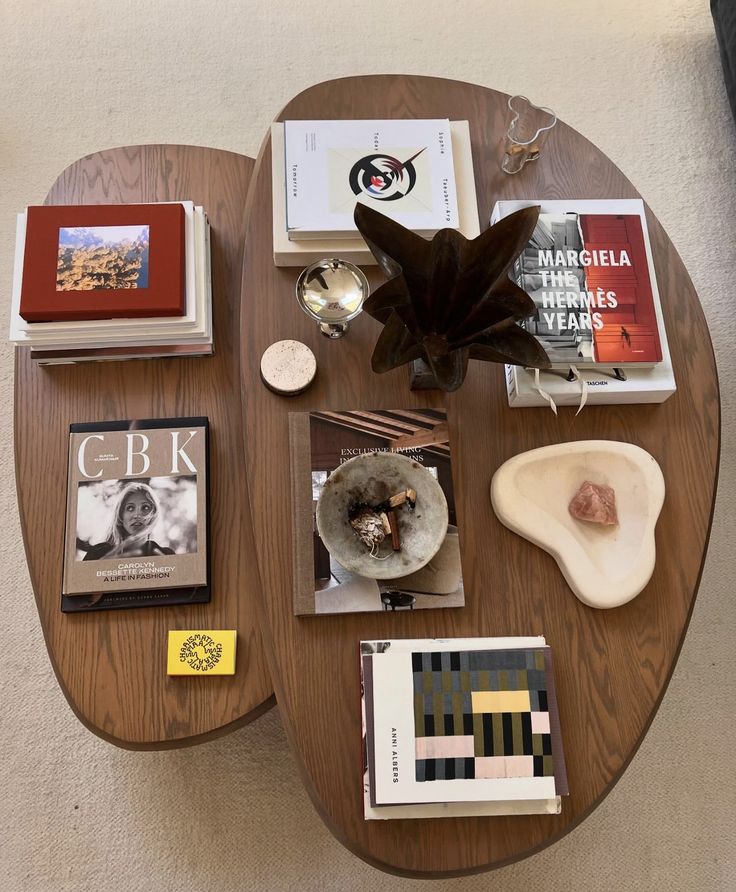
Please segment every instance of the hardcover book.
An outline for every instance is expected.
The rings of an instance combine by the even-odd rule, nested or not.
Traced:
[[[209,602],[208,517],[208,419],[201,417],[72,424],[70,428],[62,612],[167,604]]]
[[[298,412],[289,414],[293,524],[294,614],[299,615],[353,612],[410,610],[437,607],[456,607],[464,605],[464,589],[452,474],[451,456],[446,409]],[[445,540],[429,563],[413,573],[396,579],[377,580],[360,576],[345,569],[328,551],[317,531],[316,506],[328,476],[346,461],[358,455],[377,451],[392,451],[404,454],[429,470],[439,484],[447,500],[448,524]]]
[[[284,131],[284,123],[276,122],[271,127],[272,173],[272,221],[274,262],[276,266],[306,266],[321,258],[338,254],[340,258],[361,265],[375,265],[377,261],[357,231],[348,237],[300,240],[295,233],[288,234],[286,223],[286,181]],[[468,121],[451,121],[450,126],[459,218],[459,230],[468,240],[480,235],[480,229],[469,125]]]
[[[28,207],[19,313],[28,322],[169,316],[182,316],[185,311],[185,281],[184,210],[180,202],[152,204],[120,205],[46,206]]]
[[[287,228],[290,238],[354,237],[357,232],[353,218],[356,202],[364,202],[421,235],[430,236],[445,227],[458,229],[459,221],[450,125],[448,120],[402,120],[322,121],[285,121],[286,212]]]
[[[42,322],[26,322],[20,315],[20,298],[24,269],[24,253],[27,225],[27,211],[17,215],[16,246],[9,334],[10,340],[19,345],[32,347],[32,358],[40,362],[51,363],[177,355],[204,355],[213,353],[212,298],[210,252],[210,227],[204,210],[189,201],[178,202],[185,214],[185,314],[180,316],[90,320],[66,320]]]
[[[366,819],[410,818],[491,814],[560,813],[560,798],[568,789],[550,649],[542,637],[371,641],[361,642],[364,746],[364,807]]]
[[[535,316],[520,323],[536,337],[547,352],[554,368],[627,367],[652,367],[663,360],[664,328],[643,203],[633,200],[594,201],[562,200],[541,202],[539,221],[530,241],[515,263],[511,275],[532,298],[536,307]],[[531,201],[501,201],[494,210],[492,223],[522,207],[540,203]]]

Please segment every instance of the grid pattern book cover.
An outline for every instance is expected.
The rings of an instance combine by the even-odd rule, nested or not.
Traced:
[[[541,638],[505,639],[396,640],[375,643],[363,642],[366,707],[367,762],[371,807],[416,803],[541,802],[568,793],[550,649]]]
[[[415,774],[417,783],[441,780],[514,777],[542,777],[554,775],[544,652],[540,649],[520,650],[412,653],[415,742]]]

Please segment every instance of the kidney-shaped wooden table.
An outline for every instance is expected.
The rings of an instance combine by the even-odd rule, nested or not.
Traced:
[[[27,558],[45,641],[59,682],[74,712],[88,728],[114,744],[133,749],[159,749],[197,743],[241,726],[274,704],[257,618],[254,599],[260,587],[251,528],[242,457],[238,328],[245,206],[254,161],[231,152],[187,146],[153,145],[112,149],[81,158],[62,173],[48,195],[47,204],[109,204],[190,199],[206,208],[211,224],[215,356],[38,367],[30,358],[28,348],[17,348],[15,370],[15,448],[17,491]],[[210,511],[211,600],[210,604],[129,609],[66,615],[60,612],[69,423],[73,422],[206,415],[210,418]],[[237,674],[210,678],[168,677],[165,671],[168,629],[238,629]]]
[[[453,448],[467,603],[463,609],[303,617],[292,615],[292,557],[287,413],[296,410],[406,408],[442,405],[443,394],[410,392],[406,368],[379,377],[370,371],[370,355],[380,327],[364,314],[341,341],[327,341],[298,307],[293,294],[297,270],[278,270],[272,263],[270,141],[267,137],[256,162],[244,256],[241,325],[246,464],[262,583],[262,629],[280,711],[312,801],[329,828],[350,850],[375,866],[397,874],[434,877],[476,872],[527,856],[565,835],[597,806],[620,777],[642,741],[667,687],[691,614],[706,553],[716,488],[720,435],[719,393],[711,342],[699,301],[680,258],[653,214],[647,214],[678,391],[663,405],[588,407],[576,418],[574,409],[509,409],[501,367],[473,361],[463,387],[447,399]],[[363,821],[360,701],[357,651],[360,638],[531,635],[544,634],[553,649],[562,730],[571,790],[559,816]],[[574,597],[550,556],[501,526],[488,500],[491,475],[508,457],[536,447],[582,438],[631,441],[649,451],[661,465],[667,485],[666,502],[656,531],[657,565],[651,581],[633,603],[607,612],[590,609]],[[494,201],[503,198],[638,198],[638,192],[610,160],[578,133],[560,122],[539,160],[511,178],[499,171],[507,96],[479,86],[424,77],[370,76],[333,81],[310,88],[286,105],[279,119],[382,118],[448,118],[469,120],[480,216],[486,226]],[[280,338],[296,338],[310,345],[318,359],[317,381],[305,394],[291,399],[279,398],[258,383],[258,363],[264,348]]]

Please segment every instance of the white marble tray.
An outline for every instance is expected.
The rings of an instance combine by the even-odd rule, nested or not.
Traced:
[[[639,594],[652,576],[656,558],[654,531],[664,500],[665,486],[660,466],[648,452],[632,444],[613,441],[592,440],[559,444],[533,450],[511,458],[496,471],[491,484],[491,499],[495,512],[504,525],[550,553],[556,560],[566,580],[578,598],[589,606],[603,608],[619,607]],[[577,520],[568,513],[568,504],[584,480],[614,487],[619,523],[614,528]]]

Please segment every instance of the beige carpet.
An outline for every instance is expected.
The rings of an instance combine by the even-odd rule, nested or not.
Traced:
[[[76,158],[103,147],[148,142],[200,143],[255,155],[270,119],[290,97],[311,83],[352,73],[401,72],[441,75],[522,93],[556,109],[560,116],[600,146],[636,184],[666,228],[690,272],[709,319],[719,364],[724,414],[721,484],[710,552],[688,638],[665,700],[643,745],[622,780],[592,816],[559,844],[524,862],[490,874],[429,884],[437,889],[710,891],[736,889],[734,747],[734,470],[734,267],[736,263],[736,132],[728,109],[706,0],[558,0],[554,3],[529,0],[373,0],[359,7],[333,0],[275,0],[271,4],[230,0],[107,0],[3,0],[0,4],[0,293],[7,312],[15,211],[41,200],[58,173]],[[6,347],[0,355],[3,401],[0,464],[2,483],[0,702],[0,884],[5,892],[249,890],[359,890],[379,883],[391,890],[419,889],[421,882],[382,875],[351,855],[331,836],[308,801],[287,747],[277,711],[225,739],[192,750],[144,755],[117,750],[86,731],[69,710],[47,660],[26,568],[15,500],[12,448],[12,352]]]

